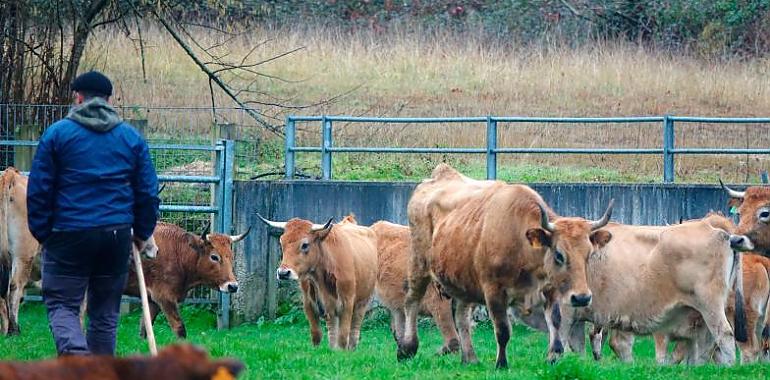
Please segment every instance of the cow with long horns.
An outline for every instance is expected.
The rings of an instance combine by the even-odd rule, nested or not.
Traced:
[[[151,317],[153,321],[161,310],[178,337],[186,338],[186,329],[179,313],[179,305],[186,297],[189,290],[200,285],[207,286],[225,293],[235,293],[238,289],[238,282],[233,272],[234,254],[231,245],[242,240],[249,234],[250,227],[245,233],[233,236],[219,233],[209,233],[209,226],[199,235],[188,232],[176,225],[165,223],[158,223],[153,235],[158,251],[155,258],[142,260],[143,271],[150,301]],[[128,283],[124,295],[139,296],[139,289],[135,271],[130,267]],[[140,322],[140,335],[144,337],[145,333],[144,325]]]
[[[372,229],[346,221],[336,224],[330,219],[325,225],[315,224],[306,220],[295,218],[285,222],[276,222],[265,219],[258,215],[264,223],[283,232],[280,238],[282,258],[277,274],[278,280],[299,280],[303,294],[303,306],[311,328],[312,344],[320,344],[321,334],[318,323],[321,314],[325,314],[330,348],[355,349],[360,339],[360,328],[365,313],[374,293],[377,274],[377,237]],[[323,308],[323,312],[317,307],[318,300]]]
[[[477,181],[464,176],[448,165],[441,164],[434,169],[431,177],[417,186],[408,204],[408,213],[412,234],[412,257],[410,263],[404,336],[398,347],[398,359],[410,358],[416,353],[418,345],[416,320],[421,300],[433,277],[456,302],[455,319],[459,331],[463,363],[477,362],[477,358],[472,345],[470,315],[474,304],[485,304],[493,322],[497,343],[497,368],[507,367],[506,347],[510,337],[510,323],[506,312],[509,305],[520,307],[543,295],[546,299],[545,313],[551,338],[550,352],[552,356],[562,352],[563,347],[558,338],[559,310],[556,301],[564,297],[574,306],[588,306],[592,296],[586,280],[586,262],[590,254],[610,241],[611,233],[600,229],[610,220],[612,202],[600,220],[591,221],[575,217],[558,217],[546,204],[538,193],[525,185],[512,185],[499,181]]]

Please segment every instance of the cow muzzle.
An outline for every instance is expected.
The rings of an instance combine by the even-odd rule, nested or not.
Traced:
[[[281,281],[286,280],[298,280],[298,277],[296,273],[292,269],[281,267],[280,266],[277,270],[276,274],[277,280]]]
[[[754,245],[748,237],[744,235],[730,235],[730,246],[733,250],[740,251],[750,251],[754,249]]]
[[[590,305],[592,300],[592,296],[589,292],[584,294],[575,294],[571,295],[570,300],[572,306],[575,307],[585,307]]]
[[[234,281],[230,281],[220,285],[219,290],[224,293],[233,293],[237,292],[238,288],[238,283]]]

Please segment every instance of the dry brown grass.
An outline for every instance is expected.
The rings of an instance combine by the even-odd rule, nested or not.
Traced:
[[[416,36],[404,32],[382,37],[367,34],[349,35],[325,31],[257,30],[228,44],[229,53],[238,58],[259,41],[272,40],[259,50],[256,58],[266,58],[302,45],[306,49],[260,68],[264,73],[300,82],[294,83],[265,79],[258,81],[259,89],[295,104],[309,104],[358,88],[332,104],[301,110],[295,113],[391,116],[472,116],[495,115],[573,116],[689,115],[710,116],[767,116],[770,105],[770,64],[766,59],[709,63],[686,57],[654,52],[630,44],[609,43],[581,49],[559,48],[521,48],[489,44],[471,35]],[[146,59],[148,82],[143,82],[137,48],[121,35],[107,31],[98,33],[87,50],[86,65],[101,68],[115,78],[120,104],[203,106],[210,104],[207,80],[168,36],[157,30],[150,32]],[[608,126],[501,126],[500,146],[542,146],[653,147],[661,145],[661,128],[658,124],[641,126],[618,125]],[[485,134],[481,126],[381,126],[337,125],[335,131],[336,145],[355,144],[398,146],[483,146]],[[770,134],[767,126],[690,126],[677,128],[678,146],[770,147]],[[747,174],[768,166],[763,157],[710,157],[679,158],[678,177],[693,181],[713,181],[718,173],[732,180],[745,180]],[[661,172],[659,157],[518,156],[505,158],[507,163],[591,166],[654,175]],[[306,144],[317,144],[318,128],[309,124],[300,138]],[[195,37],[208,44],[221,37],[198,31]],[[232,105],[218,93],[218,105]]]

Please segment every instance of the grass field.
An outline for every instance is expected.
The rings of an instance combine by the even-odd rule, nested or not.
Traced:
[[[508,351],[511,366],[508,370],[494,370],[495,345],[491,325],[482,322],[475,330],[474,340],[481,363],[477,365],[461,366],[457,355],[438,357],[432,354],[442,344],[439,332],[428,322],[421,322],[421,349],[415,359],[399,364],[395,358],[395,344],[387,327],[388,319],[380,312],[366,319],[362,333],[362,341],[355,353],[332,351],[325,347],[314,348],[310,344],[305,319],[296,311],[275,321],[243,325],[228,331],[216,331],[214,313],[198,307],[186,307],[182,314],[188,326],[189,341],[207,348],[213,356],[232,356],[240,358],[248,367],[242,379],[469,379],[473,378],[572,379],[711,379],[758,379],[766,377],[766,366],[754,365],[723,368],[710,365],[698,367],[674,366],[659,367],[654,363],[651,339],[642,339],[635,347],[636,362],[631,365],[620,363],[606,351],[604,362],[597,363],[586,357],[569,354],[556,365],[545,364],[546,335],[521,326],[514,327],[511,344]],[[53,357],[55,353],[43,307],[38,304],[24,306],[21,312],[22,336],[0,339],[0,360],[27,360]],[[146,343],[138,339],[138,311],[123,317],[119,331],[118,354],[123,355],[147,352]],[[174,341],[168,327],[161,318],[156,329],[159,343],[164,346]]]

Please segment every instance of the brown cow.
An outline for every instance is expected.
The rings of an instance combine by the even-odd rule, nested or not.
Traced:
[[[407,273],[409,253],[411,249],[411,241],[410,232],[408,227],[383,221],[371,225],[378,238],[378,270],[376,290],[377,295],[382,303],[391,312],[391,327],[397,342],[403,337],[404,310],[407,286]],[[452,315],[451,299],[441,296],[437,284],[433,283],[427,290],[422,302],[421,312],[431,314],[444,339],[444,344],[437,353],[441,354],[459,351],[459,339]]]
[[[464,176],[449,166],[442,163],[434,169],[431,178],[417,186],[408,204],[413,249],[410,263],[404,338],[398,345],[398,359],[413,357],[418,347],[416,322],[420,304],[432,277],[456,302],[455,319],[459,330],[463,363],[477,362],[471,339],[470,313],[474,304],[485,304],[494,325],[498,347],[497,368],[507,367],[506,347],[510,337],[510,323],[506,311],[510,304],[521,305],[537,297],[532,297],[544,291],[548,302],[545,314],[553,340],[549,352],[557,354],[563,351],[556,330],[559,323],[559,309],[552,306],[559,297],[566,297],[576,306],[588,306],[591,301],[591,292],[586,283],[585,264],[589,255],[611,239],[609,232],[598,230],[609,221],[611,205],[601,220],[593,222],[580,218],[563,218],[551,211],[537,192],[524,185],[510,185],[500,181],[477,181]]]
[[[161,309],[169,324],[179,338],[186,338],[186,330],[179,314],[179,305],[185,298],[189,290],[201,284],[223,292],[232,293],[238,291],[238,283],[233,272],[234,255],[232,249],[232,244],[245,238],[249,232],[234,236],[205,232],[200,236],[190,233],[175,225],[166,223],[158,223],[154,232],[153,237],[158,248],[157,258],[151,259],[143,259],[142,264],[150,302],[151,317],[153,321]],[[127,287],[124,294],[139,297],[139,290],[135,271],[131,265]],[[140,336],[145,336],[144,325],[140,322]]]
[[[736,207],[740,217],[740,221],[736,230],[737,234],[745,235],[750,239],[754,246],[754,251],[765,256],[770,256],[770,187],[751,186],[744,191],[736,191],[729,188],[720,181],[721,185],[730,197],[729,205]]]
[[[25,287],[28,283],[35,259],[40,255],[40,245],[29,231],[27,221],[26,195],[28,178],[12,167],[8,167],[2,174],[0,178],[0,239],[0,266],[2,266],[0,277],[4,282],[0,289],[4,291],[0,295],[0,323],[1,332],[11,335],[19,334],[18,316],[19,306],[22,299]]]
[[[139,357],[117,358],[110,356],[67,356],[39,362],[0,362],[0,380],[139,380],[162,379],[187,380],[233,380],[245,367],[240,361],[232,359],[212,360],[205,351],[190,344],[169,346],[160,351],[157,357]]]
[[[734,287],[742,302],[740,274],[741,255],[733,253],[732,248],[746,249],[746,239],[729,234],[730,221],[720,215],[712,214],[703,219],[672,226],[632,226],[611,224],[604,228],[613,235],[612,241],[588,260],[588,282],[594,294],[594,302],[590,307],[577,309],[563,306],[563,328],[560,334],[563,339],[575,321],[588,321],[600,328],[611,328],[635,334],[667,333],[689,341],[689,360],[696,364],[699,360],[698,336],[713,337],[720,349],[719,363],[733,363],[735,359],[735,344],[732,330],[725,314],[730,289]],[[631,348],[627,334],[614,334],[609,344],[622,360],[631,361]],[[736,318],[736,339],[745,341],[745,318],[741,303],[737,303],[740,312]],[[690,322],[701,317],[705,323],[695,324]],[[600,336],[591,341],[598,344]]]
[[[257,216],[269,226],[283,231],[280,240],[283,255],[277,274],[278,280],[299,280],[303,293],[303,305],[311,327],[312,341],[315,346],[320,343],[321,334],[318,325],[319,312],[315,301],[319,300],[325,311],[330,348],[355,349],[360,339],[360,328],[365,313],[374,293],[377,270],[377,237],[372,229],[347,221],[334,225],[331,219],[324,225],[314,224],[306,220],[295,218],[285,222],[274,222]]]

